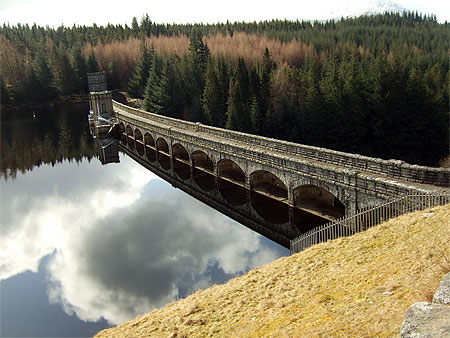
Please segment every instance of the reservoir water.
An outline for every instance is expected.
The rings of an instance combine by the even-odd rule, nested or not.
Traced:
[[[222,283],[251,269],[288,254],[287,250],[228,218],[165,182],[124,154],[120,153],[120,163],[102,165],[97,157],[87,121],[88,104],[63,106],[1,113],[1,139],[0,300],[0,332],[2,337],[88,337],[109,326],[118,324],[214,284]]]

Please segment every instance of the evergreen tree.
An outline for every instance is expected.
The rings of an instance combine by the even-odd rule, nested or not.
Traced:
[[[229,75],[227,66],[223,58],[220,58],[217,63],[212,61],[208,63],[206,74],[204,94],[203,95],[203,106],[207,120],[214,126],[221,127],[225,127],[227,108]]]
[[[183,96],[183,91],[179,74],[179,59],[175,57],[170,59],[166,58],[163,59],[159,56],[155,56],[151,71],[145,91],[144,104],[145,109],[150,112],[177,118],[182,118],[184,105]]]
[[[337,91],[334,94],[333,100],[334,112],[337,116],[334,123],[339,124],[340,128],[335,128],[333,132],[335,139],[335,148],[341,150],[351,152],[357,152],[361,145],[371,143],[367,137],[370,126],[367,103],[369,100],[369,86],[366,75],[365,62],[361,58],[356,46],[349,46],[344,50],[340,60],[337,72],[337,78],[334,79]]]
[[[10,104],[11,100],[10,93],[4,81],[2,76],[0,76],[0,104],[2,105],[6,105]]]
[[[56,98],[57,94],[57,90],[54,86],[54,77],[52,72],[47,62],[47,58],[43,52],[39,52],[34,61],[33,69],[36,82],[37,89],[39,100],[42,101],[50,100]]]
[[[76,76],[76,82],[75,87],[77,92],[84,93],[88,92],[87,71],[87,67],[86,60],[79,46],[76,46],[72,52],[72,66],[75,72]]]
[[[252,123],[250,113],[250,101],[249,78],[248,72],[244,60],[239,58],[234,77],[233,82],[228,110],[228,117],[226,127],[229,129],[245,132],[250,132],[252,128]]]
[[[295,89],[293,80],[292,71],[287,65],[282,65],[276,69],[272,77],[270,93],[271,93],[271,104],[266,119],[266,125],[265,127],[269,137],[291,140],[292,129],[295,128],[295,110],[291,107],[294,105]]]
[[[138,38],[138,37],[140,33],[140,29],[139,24],[136,17],[133,17],[131,27],[132,34],[134,38]]]
[[[252,133],[259,135],[261,135],[261,133],[265,125],[265,117],[263,120],[264,115],[261,107],[261,103],[259,99],[255,96],[252,96],[252,98],[250,104],[250,113],[252,128]]]
[[[257,72],[256,67],[253,67],[250,73],[249,80],[250,80],[249,84],[250,94],[251,96],[249,104],[250,113],[251,121],[251,132],[256,134],[260,134],[263,130],[265,123],[265,114],[263,110],[264,105],[262,97],[262,87],[259,76]]]
[[[54,48],[52,56],[53,68],[55,72],[55,77],[56,85],[58,90],[61,95],[69,95],[76,92],[77,77],[69,58],[64,49],[58,49]]]
[[[115,89],[119,89],[121,87],[121,83],[120,83],[117,64],[113,58],[109,63],[108,65],[108,69],[106,73],[107,81],[107,85],[109,90]]]
[[[155,53],[154,47],[149,51],[144,40],[143,39],[141,47],[141,55],[140,59],[132,76],[128,84],[128,94],[134,97],[139,98],[143,98],[146,84],[152,65],[152,60]]]
[[[206,71],[207,64],[210,57],[210,51],[206,43],[203,42],[203,34],[199,30],[195,29],[191,32],[190,41],[190,45],[189,50],[191,58],[192,63],[198,68],[198,73],[203,75]]]
[[[89,54],[87,62],[87,73],[92,73],[99,72],[99,66],[96,55],[95,54],[92,50]]]
[[[406,65],[406,59],[400,56],[401,51],[397,51],[389,58],[384,55],[379,55],[371,66],[371,70],[372,98],[370,107],[373,118],[373,148],[374,156],[378,157],[393,158],[400,158],[396,156],[397,140],[405,137],[403,128],[404,118],[408,115],[405,98],[408,96],[405,91],[409,75]]]
[[[152,113],[158,113],[162,111],[162,106],[160,101],[160,97],[162,96],[161,90],[162,92],[161,86],[163,65],[163,61],[160,56],[155,54],[153,61],[151,70],[147,82],[144,95],[144,109]]]
[[[317,55],[313,55],[308,58],[303,71],[298,73],[299,77],[298,80],[300,81],[298,91],[299,93],[297,106],[300,112],[298,129],[301,128],[302,142],[312,145],[322,145],[323,132],[326,132],[320,117],[324,115],[323,102],[323,97],[320,89],[321,69]]]
[[[163,66],[161,74],[160,89],[159,95],[160,95],[159,101],[161,106],[160,114],[171,117],[178,118],[182,118],[184,105],[183,96],[183,92],[179,74],[180,74],[178,67],[180,63],[178,57],[172,57],[174,58],[164,60]]]
[[[272,59],[268,48],[266,48],[265,51],[262,64],[260,68],[260,82],[261,86],[260,91],[260,101],[258,102],[260,113],[260,122],[253,122],[258,123],[257,128],[261,134],[269,135],[266,129],[266,119],[269,114],[270,106],[271,102],[270,98],[271,96],[270,91],[272,74],[276,67],[276,66]]]
[[[203,93],[205,85],[205,76],[207,64],[210,56],[209,48],[203,41],[203,36],[200,31],[195,29],[191,32],[187,76],[185,74],[185,85],[187,97],[186,99],[188,108],[190,115],[190,119],[193,121],[207,123],[208,120],[203,109]]]
[[[152,22],[150,19],[148,14],[147,14],[141,18],[140,30],[145,36],[150,37],[152,32]]]

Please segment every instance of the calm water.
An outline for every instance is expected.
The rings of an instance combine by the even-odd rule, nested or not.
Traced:
[[[97,159],[87,123],[88,105],[81,104],[62,108],[44,108],[33,111],[1,113],[1,138],[0,307],[0,331],[2,337],[89,337],[104,328],[133,318],[210,285],[222,283],[235,276],[287,254],[287,250],[251,231],[173,187],[125,155],[120,154],[120,163],[103,166]]]

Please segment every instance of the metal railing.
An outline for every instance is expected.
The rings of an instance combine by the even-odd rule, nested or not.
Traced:
[[[345,216],[335,221],[330,222],[315,228],[290,241],[290,254],[300,252],[316,244],[343,237],[349,236],[362,231],[396,217],[404,214],[450,203],[450,192],[432,192],[430,193],[425,193],[409,194],[392,200],[383,204],[363,210],[361,210],[354,214]]]

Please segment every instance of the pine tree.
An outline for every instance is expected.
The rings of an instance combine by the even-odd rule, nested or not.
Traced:
[[[54,77],[52,72],[47,62],[47,58],[43,52],[39,52],[34,61],[33,67],[36,78],[40,100],[44,101],[49,100],[56,98],[57,94],[57,90],[54,86]]]
[[[176,118],[182,118],[184,105],[182,87],[180,82],[179,69],[178,70],[179,60],[176,56],[172,58],[164,60],[161,76],[159,96],[159,100],[161,107],[160,114]]]
[[[210,51],[206,43],[203,42],[203,36],[201,32],[193,28],[190,38],[190,45],[189,49],[191,60],[195,66],[199,68],[198,70],[200,74],[204,74],[206,71],[207,64],[210,57]]]
[[[0,74],[0,105],[7,105],[11,103],[11,100],[10,93],[4,81],[2,76]]]
[[[26,101],[31,102],[43,102],[41,95],[39,84],[36,74],[33,68],[33,66],[30,70],[30,74],[29,75],[27,84],[25,89],[25,93]]]
[[[252,96],[252,98],[250,104],[250,109],[251,125],[252,123],[251,129],[252,127],[251,132],[258,135],[261,135],[261,131],[262,131],[265,124],[265,119],[263,120],[264,115],[262,111],[260,100],[255,96]]]
[[[152,22],[150,19],[148,14],[146,14],[146,15],[142,17],[140,27],[141,32],[144,34],[146,35],[144,36],[150,37],[152,32]]]
[[[184,98],[184,94],[180,79],[179,60],[177,57],[169,58],[162,58],[155,55],[154,60],[149,78],[147,82],[144,99],[144,106],[146,110],[155,113],[176,118],[183,118]]]
[[[152,68],[149,75],[146,86],[144,96],[144,109],[152,113],[161,113],[162,107],[160,100],[161,94],[161,85],[163,64],[163,60],[156,54],[153,59]]]
[[[298,106],[301,113],[300,117],[299,126],[302,129],[301,136],[304,143],[314,145],[322,145],[323,132],[327,132],[323,128],[321,118],[324,114],[323,103],[323,97],[320,89],[321,69],[317,54],[309,56],[305,65],[303,79],[300,81],[304,82],[303,86],[304,96],[299,96]]]
[[[76,46],[72,52],[72,66],[75,72],[76,76],[76,82],[75,87],[77,92],[85,93],[88,91],[87,72],[87,66],[85,57],[83,55],[80,47]]]
[[[99,72],[99,66],[95,53],[92,51],[91,51],[88,57],[87,64],[87,73],[92,73]]]
[[[293,70],[286,64],[284,64],[277,68],[272,77],[270,90],[271,96],[271,101],[265,121],[265,129],[268,136],[276,138],[287,139],[291,129],[293,126],[291,113],[294,111],[291,109],[294,93],[294,85],[291,74]]]
[[[131,27],[132,34],[134,38],[136,38],[138,37],[140,33],[140,29],[139,24],[136,17],[133,17]]]
[[[263,58],[263,61],[260,68],[260,99],[258,103],[259,108],[260,112],[259,122],[254,121],[254,123],[257,123],[256,128],[260,133],[265,135],[269,135],[269,133],[266,129],[266,120],[269,115],[269,110],[271,110],[271,93],[270,91],[272,74],[276,67],[276,66],[272,59],[268,48],[266,48]]]
[[[338,96],[335,103],[340,122],[340,126],[339,130],[335,132],[337,141],[336,148],[344,151],[353,152],[357,152],[361,148],[361,144],[367,144],[371,142],[367,137],[370,126],[369,115],[367,114],[368,108],[367,102],[369,101],[369,85],[367,79],[365,66],[366,64],[365,59],[362,59],[356,46],[351,46],[346,49],[341,57],[338,73]]]
[[[197,122],[208,123],[208,120],[203,109],[203,93],[205,85],[205,76],[207,64],[210,56],[210,52],[208,46],[203,41],[203,35],[195,29],[191,32],[189,54],[189,62],[187,72],[185,87],[187,90],[187,96],[186,100],[188,104],[188,108],[190,113],[190,119]]]
[[[113,58],[109,63],[108,65],[108,69],[106,73],[107,81],[107,85],[109,90],[116,89],[120,88],[121,85],[119,77],[117,64]]]
[[[76,74],[71,64],[68,56],[64,50],[54,48],[52,57],[53,67],[55,71],[55,79],[58,90],[61,95],[68,95],[72,94],[76,92],[76,85],[77,79]]]
[[[128,94],[132,96],[138,98],[143,98],[146,84],[152,65],[152,61],[155,53],[153,45],[150,51],[147,48],[145,41],[143,39],[141,47],[141,55],[140,59],[132,76],[128,84]]]
[[[203,106],[207,120],[214,126],[221,127],[225,127],[227,109],[229,76],[227,67],[223,58],[220,58],[217,63],[212,61],[208,63],[206,74],[204,94],[203,95]]]
[[[265,115],[262,110],[264,105],[262,97],[262,85],[259,76],[257,72],[257,68],[256,66],[252,68],[249,77],[249,86],[251,98],[250,99],[250,106],[251,128],[251,132],[255,134],[259,134],[262,132],[265,122]]]
[[[228,118],[226,126],[229,129],[245,132],[251,132],[252,128],[252,123],[250,113],[250,101],[249,78],[248,72],[244,60],[239,58],[233,82],[228,110]]]
[[[404,132],[403,125],[405,116],[408,116],[405,98],[407,96],[405,92],[409,74],[406,64],[406,57],[400,57],[401,51],[395,51],[390,59],[384,55],[379,55],[371,66],[370,75],[370,82],[372,85],[370,110],[373,117],[373,156],[379,157],[392,158],[400,158],[397,154],[397,141],[403,137]]]

